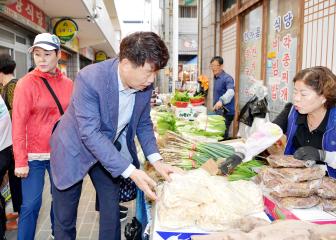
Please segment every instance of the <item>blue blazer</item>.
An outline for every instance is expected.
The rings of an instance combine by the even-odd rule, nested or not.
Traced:
[[[102,164],[105,169],[110,172],[113,177],[118,177],[130,165],[131,161],[123,158],[113,144],[117,129],[118,123],[119,94],[118,83],[118,59],[113,59],[91,65],[81,70],[78,74],[75,81],[73,94],[68,108],[62,117],[60,122],[52,136],[50,141],[51,149],[51,169],[53,181],[56,187],[61,190],[68,188],[82,180],[92,166],[98,161]],[[136,134],[145,156],[159,152],[157,147],[153,129],[153,125],[150,116],[150,101],[152,90],[152,86],[146,89],[136,93],[134,108],[128,128],[128,131],[126,136],[128,149],[133,159],[133,164],[139,169],[139,163],[134,138]]]

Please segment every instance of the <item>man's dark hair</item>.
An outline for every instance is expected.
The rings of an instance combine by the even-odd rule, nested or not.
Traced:
[[[212,58],[210,62],[211,63],[215,61],[216,61],[221,65],[223,65],[224,61],[222,57],[220,56],[216,56]]]
[[[156,34],[152,32],[135,32],[126,37],[122,40],[120,45],[119,60],[127,59],[133,63],[137,67],[143,66],[146,62],[151,65],[154,71],[164,68],[168,62],[169,56],[168,50],[165,44],[161,38]]]
[[[16,64],[15,62],[9,54],[0,54],[0,72],[6,74],[13,74],[16,66]]]

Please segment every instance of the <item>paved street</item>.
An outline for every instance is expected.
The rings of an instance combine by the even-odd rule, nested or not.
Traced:
[[[98,239],[99,219],[99,215],[97,211],[95,211],[95,190],[91,182],[89,177],[86,177],[83,184],[83,188],[78,211],[77,228],[77,239],[82,240],[93,240]],[[49,215],[50,211],[50,203],[51,199],[50,190],[50,186],[48,178],[46,178],[46,183],[43,195],[43,201],[38,222],[35,238],[37,240],[44,240],[51,239],[50,236],[51,232],[50,225],[50,219]],[[127,222],[130,221],[135,214],[135,205],[133,200],[132,202],[123,205],[129,207],[129,214],[127,220],[123,222],[121,228],[123,232],[124,227]],[[6,235],[8,240],[17,240],[17,231],[8,231]],[[6,212],[11,212],[11,201],[8,206]],[[122,235],[122,239],[126,239]]]

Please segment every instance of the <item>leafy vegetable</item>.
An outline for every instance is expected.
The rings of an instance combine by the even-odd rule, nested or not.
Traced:
[[[257,175],[255,171],[252,169],[257,168],[259,168],[265,165],[262,161],[256,160],[252,160],[247,162],[242,163],[236,167],[234,171],[228,176],[228,180],[231,181],[244,180],[248,180]]]
[[[172,113],[168,112],[160,112],[158,115],[157,121],[157,125],[158,133],[161,135],[165,134],[167,130],[169,130],[175,132],[176,132],[177,128],[176,127],[176,119],[174,115]]]
[[[183,92],[176,91],[174,95],[171,100],[171,104],[176,105],[174,104],[178,101],[185,102],[189,102],[190,98],[188,93],[187,91]]]

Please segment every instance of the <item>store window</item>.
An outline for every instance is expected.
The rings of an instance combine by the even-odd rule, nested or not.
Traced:
[[[31,60],[29,52],[28,54],[28,49],[30,46],[28,37],[25,37],[23,32],[12,31],[9,27],[5,26],[0,26],[0,53],[7,53],[11,55],[16,63],[16,68],[14,73],[15,77],[19,79],[24,76],[27,72],[27,70],[30,66],[32,61]]]
[[[27,42],[26,38],[22,37],[16,35],[16,42],[21,44],[26,45],[27,43]]]
[[[260,6],[243,16],[240,46],[240,62],[239,85],[239,107],[242,108],[249,99],[253,96],[253,92],[251,87],[256,81],[261,79],[261,66],[262,34],[262,18],[263,20],[262,6]]]
[[[18,79],[24,76],[27,72],[27,54],[24,52],[19,51],[15,51],[15,55],[16,69],[16,78],[18,78]]]
[[[15,42],[15,37],[14,33],[8,31],[4,29],[0,28],[0,40],[7,43],[12,44],[16,43]]]
[[[222,29],[221,48],[222,56],[224,60],[224,68],[226,72],[230,74],[234,79],[235,77],[236,69],[236,58],[237,48],[236,37],[237,25],[238,24],[234,23]]]
[[[197,7],[195,6],[179,6],[179,17],[182,18],[197,18]]]
[[[229,11],[234,8],[237,1],[238,0],[222,0],[222,4],[223,10],[221,10],[225,13],[227,11]]]
[[[320,65],[330,68],[335,74],[336,72],[336,1],[334,0],[321,0],[317,1],[309,0],[304,0],[304,21],[303,44],[302,68]]]
[[[92,64],[92,60],[89,59],[83,56],[80,56],[80,69],[84,68],[84,67],[89,65]]]
[[[268,21],[266,63],[266,83],[268,90],[268,102],[271,120],[273,120],[281,111],[286,103],[291,101],[293,88],[293,84],[292,80],[296,74],[297,58],[297,54],[299,27],[299,15],[298,11],[299,7],[299,1],[285,0],[271,0],[268,14],[269,18]]]

